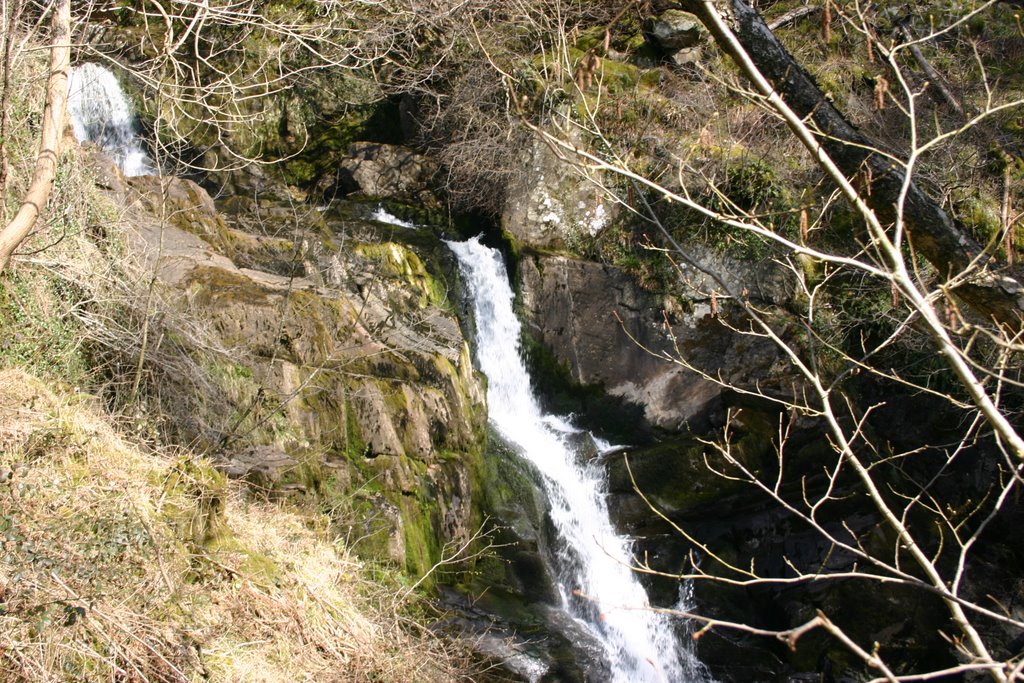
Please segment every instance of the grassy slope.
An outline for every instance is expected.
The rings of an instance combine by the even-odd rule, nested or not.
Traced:
[[[117,211],[98,188],[74,144],[64,153],[47,213],[12,268],[0,275],[0,681],[32,680],[231,681],[450,681],[463,679],[462,658],[424,628],[423,607],[398,584],[399,577],[353,559],[343,541],[330,536],[326,517],[282,504],[256,501],[187,449],[160,442],[154,419],[124,405],[114,414],[98,397],[105,382],[131,383],[134,368],[111,363],[110,347],[135,348],[140,323],[131,316],[145,296],[145,282],[124,272]],[[41,109],[39,86],[45,51],[26,53],[18,63],[12,102],[13,137],[6,144],[12,170],[1,208],[10,216],[33,164],[32,115]]]
[[[401,591],[370,579],[367,568],[349,556],[343,543],[326,537],[326,522],[273,504],[253,501],[190,453],[142,448],[119,435],[91,397],[79,393],[56,391],[20,369],[0,370],[0,525],[5,536],[0,561],[0,680],[61,680],[226,680],[249,681],[335,680],[445,681],[458,679],[452,658],[436,639],[408,634]]]

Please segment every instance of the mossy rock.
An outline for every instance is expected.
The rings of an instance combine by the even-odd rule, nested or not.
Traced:
[[[222,302],[228,303],[233,302],[254,305],[264,305],[269,301],[270,293],[266,288],[260,286],[250,278],[239,272],[213,266],[198,266],[190,271],[188,278],[187,289],[197,303],[206,306]]]
[[[405,246],[396,241],[374,244],[362,243],[355,246],[352,250],[380,268],[379,274],[389,279],[398,280],[407,291],[411,289],[420,293],[416,305],[420,309],[429,305],[444,306],[448,304],[446,283],[431,274],[417,254]]]
[[[405,547],[405,570],[412,576],[422,580],[420,585],[429,590],[440,578],[432,572],[437,562],[441,560],[442,539],[438,538],[439,520],[439,510],[436,502],[421,494],[414,496],[402,496],[399,505],[402,517],[402,530]]]
[[[608,456],[609,488],[610,492],[627,493],[637,490],[662,512],[673,515],[683,515],[743,490],[743,483],[717,473],[738,476],[737,468],[730,464],[712,447],[696,440],[685,437],[645,448],[631,449]],[[730,446],[731,457],[755,473],[763,470],[762,460],[771,448],[770,436],[751,432],[734,439]]]

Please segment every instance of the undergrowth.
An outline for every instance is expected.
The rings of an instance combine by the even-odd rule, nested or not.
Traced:
[[[448,681],[461,679],[464,660],[437,638],[416,627],[406,595],[375,578],[327,533],[328,522],[270,503],[250,500],[203,461],[184,451],[142,449],[117,435],[92,398],[82,394],[55,393],[37,378],[17,368],[0,371],[0,532],[0,680],[271,681],[315,680]]]

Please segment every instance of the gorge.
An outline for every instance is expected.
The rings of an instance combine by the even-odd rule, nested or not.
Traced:
[[[566,611],[600,646],[601,653],[587,665],[586,680],[693,682],[711,680],[685,641],[686,623],[650,610],[648,596],[634,574],[630,543],[614,531],[606,503],[606,475],[598,463],[610,445],[574,427],[566,418],[543,414],[532,392],[531,381],[520,359],[520,328],[512,308],[513,295],[499,252],[479,244],[479,238],[465,242],[446,242],[459,260],[463,284],[472,302],[472,326],[476,331],[476,356],[488,384],[488,417],[500,438],[505,439],[541,473],[540,502],[556,532],[545,542],[547,559],[558,586],[558,604],[552,606]],[[112,72],[94,64],[76,66],[71,81],[72,93],[71,120],[81,141],[95,144],[116,162],[126,177],[150,175],[153,170],[134,127],[134,113]],[[368,219],[407,230],[417,230],[417,225],[394,216],[378,205]],[[571,631],[563,635],[570,639],[577,636]]]
[[[160,3],[95,3],[75,9],[74,64],[69,85],[71,124],[44,218],[0,279],[0,670],[25,680],[53,668],[80,680],[310,680],[598,682],[1021,680],[1024,636],[1020,424],[1023,402],[1017,253],[1019,83],[1011,64],[1020,25],[999,3],[968,11],[931,2],[929,22],[842,2],[819,11],[787,1],[752,8],[743,0],[703,3],[424,3],[413,11],[390,3],[182,2],[170,14]],[[44,48],[32,42],[50,14],[3,5],[4,22],[23,32],[4,67],[3,186],[9,211],[32,168]],[[921,214],[954,239],[937,250]],[[829,157],[867,159],[844,176]],[[889,200],[901,178],[908,204]]]
[[[520,358],[520,328],[512,308],[513,296],[499,252],[483,246],[477,238],[462,243],[448,243],[459,259],[468,293],[472,298],[476,337],[476,354],[488,382],[488,415],[500,434],[541,472],[546,505],[556,536],[548,540],[549,560],[558,576],[560,604],[576,619],[587,625],[602,647],[610,669],[605,673],[591,672],[589,680],[632,681],[705,681],[707,676],[681,639],[683,628],[667,616],[649,610],[648,597],[633,572],[634,561],[628,542],[614,531],[605,500],[606,493],[605,476],[598,465],[582,461],[587,447],[599,457],[608,445],[574,427],[567,419],[544,414],[532,392],[532,383]]]

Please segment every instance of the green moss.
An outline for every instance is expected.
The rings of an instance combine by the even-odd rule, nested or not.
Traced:
[[[405,246],[393,241],[375,244],[361,243],[354,247],[354,251],[379,266],[381,275],[401,281],[404,286],[412,288],[420,293],[418,304],[420,308],[430,305],[447,306],[447,285],[442,280],[430,274],[417,254]]]
[[[209,381],[218,391],[211,392],[207,390],[195,396],[195,405],[200,406],[205,419],[217,424],[222,432],[229,433],[232,443],[259,444],[286,443],[301,439],[301,428],[291,420],[286,410],[289,397],[281,395],[254,376],[252,366],[229,362],[220,356],[204,356],[200,356],[200,363]]]
[[[785,236],[794,236],[798,229],[799,215],[792,207],[793,201],[783,179],[766,160],[750,156],[749,151],[739,146],[711,150],[722,168],[723,178],[717,186],[718,193],[705,188],[694,195],[697,202],[731,216],[739,211],[763,215],[766,226]],[[729,225],[709,218],[702,213],[653,194],[648,200],[664,225],[668,226],[674,238],[681,243],[695,240],[733,258],[752,261],[762,260],[772,255],[774,247],[770,241],[751,231]],[[647,229],[643,224],[639,224],[638,229]],[[668,278],[673,279],[670,266]]]
[[[399,503],[402,519],[402,528],[406,554],[406,570],[410,575],[418,578],[426,576],[440,558],[441,549],[439,537],[440,529],[440,512],[436,501],[428,500],[420,492],[413,496],[402,496]],[[430,589],[437,580],[438,576],[430,575],[421,585],[426,589]]]
[[[585,88],[584,94],[593,109],[597,103],[597,85],[600,84],[604,95],[619,95],[628,96],[635,95],[639,87],[655,87],[660,83],[662,75],[659,69],[643,69],[633,63],[602,57],[599,68],[592,74],[592,84],[590,88]],[[574,69],[572,73],[562,74],[566,85],[576,78],[575,68],[587,59],[589,49],[570,48],[567,56]],[[577,104],[578,113],[582,116],[586,116],[586,111],[582,102]],[[618,105],[629,107],[631,103],[624,98]],[[537,62],[538,68],[542,67],[543,63]]]
[[[281,582],[284,572],[281,566],[272,558],[265,554],[249,550],[242,550],[243,558],[237,570],[245,577],[258,583],[277,585]]]
[[[331,510],[331,515],[339,530],[339,534],[347,540],[347,545],[361,558],[381,563],[390,561],[390,551],[391,537],[394,532],[393,518],[386,511],[387,504],[382,494],[375,490],[376,486],[371,483],[362,486],[352,496],[347,497]]]
[[[187,290],[201,306],[235,302],[244,304],[265,305],[269,300],[269,292],[244,275],[240,273],[212,266],[197,266],[191,270],[187,280]]]
[[[643,83],[641,70],[633,64],[606,59],[602,63],[602,83],[608,90],[610,94],[624,93],[634,89]]]
[[[986,201],[979,197],[973,197],[965,200],[957,206],[957,216],[961,223],[967,227],[976,238],[983,243],[987,242],[997,236],[1001,230],[1001,220],[999,216],[998,202],[992,201]]]
[[[350,399],[345,401],[345,418],[347,451],[350,458],[362,458],[366,456],[368,451],[368,446],[363,438],[361,429],[358,422],[358,418]]]
[[[651,69],[646,69],[641,72],[640,83],[644,88],[655,89],[661,86],[664,75],[660,69],[655,68]],[[637,54],[643,55],[643,52]],[[653,59],[653,56],[649,58]]]
[[[284,180],[288,185],[302,186],[307,185],[317,177],[317,170],[313,163],[300,159],[284,161],[280,168]]]
[[[230,531],[225,520],[225,508],[227,492],[227,481],[225,476],[216,470],[208,463],[192,458],[179,460],[169,470],[163,483],[165,503],[161,511],[183,542],[200,547],[210,546],[223,542],[230,537]]]
[[[298,485],[307,495],[322,496],[325,492],[327,479],[324,468],[323,455],[317,450],[303,447],[301,448],[288,448],[288,455],[297,461],[295,465],[280,473],[279,487],[288,487],[292,485]]]
[[[599,26],[595,26],[587,29],[581,32],[579,37],[573,46],[574,50],[584,53],[589,50],[603,45],[605,32],[603,27]]]
[[[747,157],[737,159],[726,167],[725,181],[720,189],[731,201],[746,211],[754,211],[769,205],[783,196],[784,191],[774,168],[763,159]]]
[[[619,223],[604,230],[592,244],[589,255],[626,271],[645,290],[653,292],[664,292],[675,279],[675,271],[671,261],[661,249],[657,249],[643,231],[647,229],[646,225],[637,223],[625,224]]]

